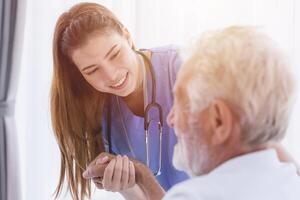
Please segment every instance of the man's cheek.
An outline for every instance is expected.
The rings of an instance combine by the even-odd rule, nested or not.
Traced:
[[[181,118],[180,123],[179,121],[181,133],[184,135],[186,135],[188,132],[188,127],[187,118]]]

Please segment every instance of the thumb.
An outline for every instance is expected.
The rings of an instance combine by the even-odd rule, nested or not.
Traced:
[[[94,165],[87,168],[87,170],[81,175],[86,179],[88,179],[96,177],[103,177],[104,171],[107,165]]]
[[[108,156],[104,156],[104,157],[101,158],[101,157],[97,159],[96,164],[104,164],[108,162],[110,160]]]

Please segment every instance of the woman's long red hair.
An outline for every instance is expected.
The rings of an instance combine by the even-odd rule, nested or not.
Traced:
[[[51,116],[53,128],[61,153],[61,166],[59,182],[55,194],[55,198],[58,198],[63,186],[64,181],[66,176],[73,200],[83,199],[91,196],[91,182],[84,179],[82,175],[84,169],[98,154],[104,150],[102,142],[101,131],[101,118],[105,99],[105,95],[91,87],[85,80],[70,58],[70,53],[75,49],[85,44],[90,34],[97,32],[116,31],[122,34],[123,30],[123,26],[113,13],[106,8],[98,4],[92,3],[81,3],[72,7],[69,11],[62,14],[59,18],[56,25],[53,42],[53,77],[51,91]]]

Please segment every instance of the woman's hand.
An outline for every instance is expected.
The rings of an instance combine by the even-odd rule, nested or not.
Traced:
[[[98,189],[104,189],[109,191],[118,192],[131,188],[135,185],[135,171],[134,167],[133,162],[129,160],[127,156],[120,156],[112,157],[104,154],[104,155],[98,157],[89,165],[87,169],[83,174],[83,178],[91,178],[94,183]]]
[[[119,192],[127,199],[146,200],[158,200],[162,198],[164,194],[164,190],[153,175],[151,171],[147,166],[140,162],[135,160],[131,160],[126,156],[114,156],[107,153],[102,153],[88,166],[86,171],[83,173],[83,177],[87,179],[91,179],[95,184],[97,188],[115,192]]]
[[[103,164],[108,163],[107,167],[105,168],[103,177],[102,184],[103,189],[114,192],[118,192],[131,188],[135,185],[135,171],[134,167],[133,162],[129,160],[127,156],[123,156],[117,155],[114,159],[110,160],[106,157],[100,159],[95,163],[98,164]]]

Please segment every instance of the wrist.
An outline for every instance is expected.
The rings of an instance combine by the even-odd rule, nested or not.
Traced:
[[[135,163],[136,178],[136,182],[137,184],[143,192],[146,199],[156,200],[157,199],[162,199],[163,196],[165,192],[163,188],[161,187],[159,183],[156,179],[152,172],[147,166],[142,163],[138,162]]]
[[[143,194],[142,190],[140,188],[136,183],[133,187],[120,191],[120,195],[121,193],[125,198],[126,199],[133,199],[134,196],[134,199],[144,199],[146,198],[142,198]]]

